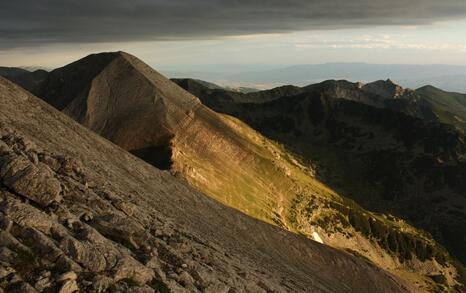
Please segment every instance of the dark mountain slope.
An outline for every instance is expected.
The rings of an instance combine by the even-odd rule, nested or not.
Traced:
[[[364,206],[382,212],[390,212],[403,217],[431,232],[437,239],[443,243],[459,258],[465,261],[464,248],[466,246],[464,225],[466,221],[465,209],[466,205],[466,177],[466,149],[464,133],[446,125],[426,122],[394,111],[378,109],[355,102],[332,98],[333,94],[319,92],[307,93],[262,104],[238,104],[234,110],[227,113],[238,117],[266,135],[283,143],[290,149],[297,152],[314,164],[321,179]]]
[[[417,90],[405,89],[389,80],[380,80],[368,84],[352,83],[345,81],[328,81],[302,88],[309,92],[318,93],[324,93],[333,97],[356,101],[375,107],[391,109],[400,112],[428,121],[434,121],[452,125],[462,128],[466,127],[466,95],[446,92],[435,88],[431,86],[426,86]]]
[[[6,78],[33,93],[37,93],[39,91],[48,75],[48,72],[44,70],[37,70],[35,71],[26,73],[14,76],[5,76]]]
[[[354,83],[344,80],[329,80],[300,88],[291,86],[281,87],[265,91],[254,92],[254,95],[249,94],[242,96],[237,93],[222,89],[211,90],[206,88],[200,83],[194,80],[178,80],[179,85],[200,98],[205,105],[222,112],[229,112],[238,103],[261,103],[306,92],[311,92],[315,94],[324,94],[335,98],[355,101],[379,108],[385,108],[404,113],[424,120],[441,122],[463,128],[466,126],[466,116],[465,95],[447,92],[428,86],[416,90],[406,89],[389,80],[381,80],[366,84]]]
[[[21,68],[13,67],[1,67],[0,65],[0,76],[3,76],[7,78],[21,75],[30,73],[29,71]]]
[[[330,80],[304,87],[305,91],[315,94],[322,94],[339,99],[344,99],[359,102],[373,107],[390,109],[399,112],[428,121],[440,121],[433,109],[429,107],[416,92],[410,89],[405,89],[389,80],[381,80],[366,84],[358,83],[352,83],[344,80],[336,81]]]
[[[32,72],[21,68],[16,68],[0,67],[0,76],[4,77],[28,90],[29,91],[34,93],[38,91],[48,74],[48,72],[44,70],[36,70]]]
[[[147,290],[168,288],[176,290],[215,292],[233,290],[241,292],[279,291],[366,292],[401,292],[407,290],[401,282],[361,260],[255,220],[223,206],[186,186],[168,174],[155,169],[87,130],[11,83],[0,78],[0,163],[1,167],[0,202],[0,276],[2,289],[33,292],[32,285],[39,291],[61,288],[71,290],[79,287],[82,291],[93,292],[112,287],[118,290],[141,287]]]
[[[270,101],[278,98],[295,95],[304,92],[301,88],[289,85],[290,86],[283,86],[268,90],[246,93],[228,90],[220,87],[214,87],[206,85],[205,82],[192,79],[172,79],[172,81],[195,96],[200,98],[203,104],[209,107],[217,109],[224,107],[226,108],[234,106],[235,103],[260,103]]]
[[[466,94],[463,94],[448,92],[441,90],[432,86],[425,86],[416,90],[416,93],[420,95],[425,103],[429,108],[434,109],[434,111],[440,121],[466,129]]]
[[[373,91],[365,91],[366,86],[360,83],[354,83],[344,80],[328,80],[323,82],[315,84],[310,85],[303,88],[305,92],[317,93],[320,94],[333,97],[339,99],[344,99],[354,101],[381,108],[384,107],[384,102],[385,98],[377,94]],[[366,88],[371,88],[370,86]]]

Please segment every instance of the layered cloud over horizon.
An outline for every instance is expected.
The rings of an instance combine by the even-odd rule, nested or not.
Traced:
[[[53,67],[60,66],[93,52],[123,50],[137,55],[152,65],[185,70],[199,70],[199,64],[291,64],[339,62],[400,63],[423,63],[466,64],[466,2],[462,0],[351,0],[230,0],[135,0],[131,1],[115,0],[85,0],[81,1],[63,0],[18,0],[0,2],[0,65],[15,66],[38,66]]]
[[[81,43],[142,41],[205,38],[216,38],[226,36],[309,30],[331,30],[358,27],[389,25],[421,25],[466,17],[466,3],[462,0],[390,0],[312,0],[234,0],[230,1],[220,0],[164,0],[135,0],[131,1],[113,0],[84,0],[80,1],[62,0],[18,0],[16,1],[1,1],[0,6],[0,47],[14,47],[48,43]]]

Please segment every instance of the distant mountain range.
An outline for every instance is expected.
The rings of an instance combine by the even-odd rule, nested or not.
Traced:
[[[241,67],[237,67],[234,72],[216,72],[210,71],[182,72],[170,71],[164,72],[169,76],[175,78],[194,78],[206,80],[223,85],[234,86],[243,86],[261,88],[269,88],[289,84],[304,86],[309,84],[331,79],[343,79],[355,82],[368,82],[381,79],[384,80],[389,78],[393,80],[404,87],[413,88],[417,88],[428,84],[449,91],[466,93],[466,66],[442,65],[392,65],[376,64],[354,63],[327,63],[329,64],[305,65],[298,65],[253,71],[249,69],[241,71]]]
[[[268,90],[244,93],[223,88],[214,84],[191,79],[171,79],[181,86],[202,99],[204,103],[219,111],[227,111],[235,108],[236,104],[269,102],[276,99],[312,92],[317,92],[328,95],[334,98],[354,101],[378,108],[385,108],[395,110],[424,120],[441,122],[462,128],[466,128],[466,94],[447,92],[429,85],[413,90],[402,87],[390,80],[380,80],[366,84],[349,82],[345,80],[330,80],[301,87],[291,85],[278,87]]]
[[[104,186],[107,174],[121,200],[98,189],[94,192],[123,211],[118,222],[102,214],[100,206],[92,206],[91,212],[100,215],[89,223],[109,240],[123,243],[140,263],[145,263],[145,235],[142,227],[133,237],[121,224],[128,221],[132,227],[146,224],[154,215],[144,209],[145,193],[160,189],[163,194],[148,198],[148,208],[166,208],[179,224],[198,232],[207,231],[212,216],[212,241],[218,242],[221,249],[235,247],[226,243],[236,232],[241,243],[233,256],[263,264],[260,242],[266,254],[284,261],[275,271],[263,267],[264,273],[285,278],[287,266],[296,283],[284,283],[290,292],[308,290],[338,292],[463,291],[466,277],[464,267],[466,188],[465,96],[428,86],[413,90],[407,89],[388,79],[358,84],[343,80],[330,80],[304,86],[283,86],[263,91],[249,92],[227,89],[212,83],[189,79],[169,80],[137,58],[124,52],[91,55],[51,72],[16,72],[10,68],[5,76],[82,125],[119,146],[115,148],[96,139],[64,117],[50,119],[45,113],[52,111],[9,82],[1,81],[2,98],[7,107],[0,109],[4,121],[25,128],[27,136],[55,152],[66,152],[81,158],[90,156],[99,179],[90,186]],[[187,271],[172,269],[178,261],[163,257],[169,252],[180,255],[185,247],[173,240],[174,250],[160,246],[165,277],[152,277],[150,269],[143,277],[126,270],[125,278],[137,277],[143,283],[177,287],[192,284],[191,291],[206,289],[195,270]],[[286,236],[282,246],[273,231],[293,232],[345,252],[343,257],[331,249],[312,252],[316,244],[296,248],[292,243],[295,236]],[[21,142],[21,137],[14,133],[2,135],[15,151],[13,155],[30,158],[34,165],[53,164],[46,160],[37,161]],[[220,203],[209,205],[216,212],[210,213],[202,204],[203,200],[180,186],[179,179]],[[70,212],[79,211],[79,219],[88,219],[77,206],[83,182],[66,197]],[[224,211],[223,204],[282,229],[271,230],[262,223],[257,228],[242,215]],[[22,193],[26,180],[13,185],[15,176],[5,182]],[[273,292],[271,282],[260,284],[254,274],[254,285]],[[241,229],[257,234],[257,239],[251,240]],[[53,129],[60,130],[60,139],[53,138]],[[302,269],[300,273],[297,255],[302,255]],[[149,163],[134,161],[130,153]],[[256,266],[245,266],[248,276]],[[25,271],[31,279],[36,277],[34,271]],[[152,175],[152,169],[168,170]],[[224,232],[230,223],[234,232]],[[52,136],[54,143],[47,143],[47,135]],[[77,142],[82,138],[87,142],[82,146]],[[148,266],[136,267],[144,273]],[[182,234],[191,239],[198,239],[190,234]],[[29,126],[29,114],[35,122]],[[220,258],[229,265],[235,262]],[[59,180],[70,180],[58,174]]]

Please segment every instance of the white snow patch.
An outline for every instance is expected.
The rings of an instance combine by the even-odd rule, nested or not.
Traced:
[[[323,244],[323,241],[317,232],[313,232],[312,235],[313,239],[318,242]]]

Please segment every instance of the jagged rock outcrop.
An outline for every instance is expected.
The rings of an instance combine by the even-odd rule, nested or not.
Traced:
[[[356,101],[361,103],[379,108],[389,109],[431,122],[439,122],[452,125],[460,128],[465,129],[466,125],[466,97],[462,94],[447,92],[435,88],[431,86],[426,86],[415,90],[403,88],[389,79],[385,81],[381,80],[366,84],[343,81],[327,81],[305,87],[303,89],[314,94],[322,94],[336,98]]]
[[[400,98],[404,96],[413,90],[405,89],[392,81],[393,80],[387,79],[389,80],[380,80],[362,85],[361,89],[366,92],[379,96],[385,99],[393,99]]]
[[[30,164],[29,159],[17,155],[11,151],[5,143],[1,142],[0,145],[0,151],[5,154],[0,161],[0,177],[5,186],[17,193],[44,207],[60,199],[61,185],[53,176],[48,166],[41,164]],[[33,158],[33,160],[38,160],[37,158]]]
[[[0,182],[0,288],[7,292],[25,292],[48,291],[73,292],[77,290],[88,292],[102,292],[108,290],[120,292],[187,292],[306,292],[401,292],[414,290],[395,277],[362,260],[256,220],[224,206],[189,187],[166,172],[159,171],[83,127],[18,87],[0,78],[0,160],[2,170],[10,170],[11,158],[21,161],[19,169],[46,170],[41,176],[48,179],[41,185],[32,184],[31,189],[14,189],[6,182],[10,171],[3,173]],[[36,188],[41,196],[45,191],[58,191],[60,196],[44,201],[44,197],[31,196]],[[34,181],[39,177],[26,177],[17,180]],[[60,189],[54,188],[58,181]]]

